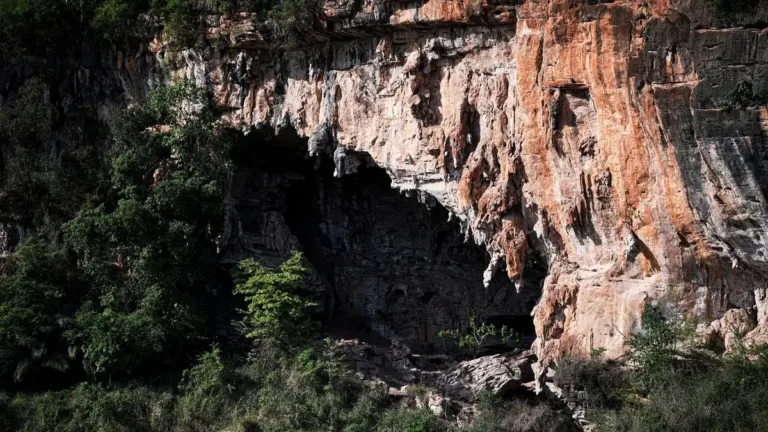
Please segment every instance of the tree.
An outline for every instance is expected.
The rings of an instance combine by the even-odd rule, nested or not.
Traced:
[[[18,224],[28,232],[43,233],[55,238],[60,223],[72,217],[80,208],[88,195],[96,188],[102,174],[102,161],[90,135],[84,133],[75,139],[62,141],[60,137],[61,131],[54,131],[55,111],[49,101],[50,93],[47,85],[39,79],[33,78],[26,81],[16,94],[10,96],[0,112],[0,222]],[[84,120],[80,119],[72,122],[82,129],[96,130],[100,129]]]
[[[39,239],[29,238],[20,246],[17,253],[6,266],[4,275],[0,277],[0,378],[8,379],[12,377],[14,382],[22,382],[33,372],[39,372],[45,369],[62,372],[68,370],[67,347],[62,343],[63,335],[69,324],[66,312],[68,305],[74,298],[72,286],[67,279],[67,269],[68,263],[63,253],[48,246]]]
[[[60,37],[65,27],[73,23],[71,21],[62,19],[67,13],[67,3],[56,0],[0,0],[0,52],[6,60],[17,62],[28,56],[39,56],[50,52],[58,47]]]
[[[316,326],[309,316],[316,305],[301,295],[303,284],[303,276],[307,271],[302,262],[303,256],[296,252],[276,269],[267,267],[251,259],[239,263],[234,274],[236,283],[235,292],[245,296],[247,307],[242,325],[246,331],[246,336],[253,339],[274,341],[285,346],[302,342],[315,334]]]
[[[146,105],[118,114],[110,124],[112,158],[111,191],[100,203],[85,209],[64,226],[66,243],[78,254],[78,267],[91,288],[87,300],[76,316],[76,325],[67,335],[81,354],[86,369],[94,373],[135,370],[153,362],[170,361],[174,352],[178,357],[191,350],[184,348],[206,338],[209,315],[207,305],[211,303],[218,266],[215,240],[222,226],[224,190],[229,174],[228,143],[208,106],[202,91],[187,82],[153,90]]]
[[[124,35],[129,24],[129,21],[132,15],[130,5],[120,0],[106,0],[95,9],[93,18],[90,25],[100,34],[105,38],[111,41],[115,41]]]
[[[676,352],[676,344],[681,338],[681,330],[666,318],[660,306],[647,304],[641,316],[642,324],[642,330],[632,335],[627,341],[629,349],[628,355],[630,360],[638,369],[637,376],[642,384],[647,386],[657,377],[670,368]]]

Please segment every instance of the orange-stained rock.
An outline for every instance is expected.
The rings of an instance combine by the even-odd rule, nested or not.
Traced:
[[[368,154],[391,175],[394,187],[425,191],[465,221],[471,239],[486,246],[492,258],[488,272],[505,271],[513,279],[526,279],[526,263],[535,256],[550,269],[534,316],[539,357],[547,360],[569,351],[580,355],[601,346],[614,358],[621,353],[625,337],[636,328],[643,305],[648,299],[675,299],[678,309],[710,323],[732,309],[756,308],[758,325],[768,325],[768,302],[765,294],[768,271],[768,109],[755,106],[725,111],[730,92],[742,81],[751,81],[755,91],[768,94],[768,28],[768,0],[762,0],[752,12],[726,14],[717,10],[717,2],[705,0],[667,0],[595,2],[566,0],[514,1],[335,1],[325,1],[325,32],[312,36],[318,42],[278,55],[268,53],[263,38],[241,17],[221,19],[208,33],[222,47],[199,53],[166,53],[164,62],[172,77],[190,78],[210,87],[225,120],[238,127],[265,124],[278,128],[290,125],[307,138],[330,129],[334,146]]]

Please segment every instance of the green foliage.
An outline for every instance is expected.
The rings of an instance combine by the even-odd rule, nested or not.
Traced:
[[[70,55],[78,55],[77,50],[81,48],[81,44],[90,44],[92,33],[87,31],[89,26],[99,35],[114,41],[124,34],[129,25],[138,13],[146,10],[147,1],[139,0],[88,0],[75,2],[64,0],[0,0],[0,51],[5,61],[10,61],[14,63],[39,61],[44,63],[58,56],[60,60]]]
[[[546,404],[531,404],[521,400],[504,400],[497,398],[486,392],[481,395],[479,406],[480,414],[473,424],[468,428],[466,432],[576,432],[577,430],[567,416],[559,413]]]
[[[249,338],[274,341],[283,344],[299,345],[315,334],[316,326],[309,316],[315,305],[300,294],[303,284],[303,276],[307,271],[302,262],[302,254],[296,253],[276,269],[269,268],[251,259],[239,263],[234,275],[236,283],[235,292],[246,296],[247,309],[242,323]]]
[[[71,390],[45,393],[36,395],[20,395],[13,400],[11,407],[14,411],[17,424],[15,430],[29,432],[60,431],[64,432],[89,431],[113,431],[118,432],[141,431],[157,431],[166,430],[162,421],[168,417],[164,411],[170,408],[171,394],[133,386],[111,389],[101,385],[82,384]]]
[[[17,223],[30,231],[50,229],[73,215],[79,208],[100,177],[97,150],[84,136],[67,147],[56,143],[53,130],[54,112],[48,101],[49,95],[47,86],[39,79],[29,79],[19,90],[18,94],[11,96],[0,111],[0,153],[3,157],[0,163],[0,222]]]
[[[600,360],[599,356],[595,356],[587,360],[571,357],[564,357],[557,363],[557,372],[555,376],[555,384],[564,390],[569,397],[580,400],[591,407],[616,407],[623,403],[629,396],[631,390],[629,372],[616,365],[606,363]]]
[[[199,24],[200,11],[196,9],[197,3],[195,0],[167,0],[164,5],[162,1],[157,0],[153,2],[153,10],[164,19],[165,29],[165,33],[170,36],[172,43],[183,46],[189,46],[193,44],[197,38],[202,37],[202,32],[200,31]]]
[[[751,81],[740,81],[730,93],[725,101],[719,105],[720,107],[726,110],[740,110],[759,107],[768,103],[768,99],[766,96],[755,93]]]
[[[64,226],[66,242],[78,254],[78,267],[91,286],[88,299],[76,317],[76,326],[67,334],[81,353],[85,368],[92,372],[131,371],[153,361],[170,360],[171,348],[179,349],[205,336],[207,317],[205,305],[211,298],[217,266],[215,239],[222,223],[224,188],[229,171],[228,147],[212,117],[199,90],[186,82],[154,91],[145,106],[118,115],[111,125],[113,162],[110,197],[96,207],[86,208]]]
[[[258,408],[258,384],[268,372],[253,365],[238,368],[224,360],[223,353],[215,345],[211,350],[203,354],[196,365],[184,372],[179,388],[183,394],[177,400],[174,430],[184,431],[207,430],[231,430],[238,426],[251,423]]]
[[[11,376],[15,382],[24,381],[30,374],[34,375],[44,369],[64,371],[69,368],[66,345],[62,344],[63,333],[68,326],[65,310],[73,295],[72,286],[67,278],[67,270],[68,262],[62,252],[51,248],[39,239],[29,238],[19,248],[16,255],[6,265],[4,275],[0,276],[0,378],[7,380]]]
[[[287,361],[277,365],[267,377],[259,393],[258,423],[264,432],[279,432],[289,430],[297,432],[323,430],[340,430],[346,425],[349,412],[356,413],[356,422],[360,422],[360,410],[355,410],[356,404],[360,397],[368,391],[378,391],[383,393],[383,389],[367,390],[363,382],[337,364],[332,364],[334,360],[311,350],[302,352],[292,361]]]
[[[680,432],[708,431],[713,432],[732,432],[768,430],[768,362],[763,358],[755,362],[742,360],[730,360],[720,367],[712,367],[690,374],[680,374],[677,370],[669,369],[664,372],[663,384],[652,387],[645,403],[625,405],[621,410],[604,412],[598,418],[598,432],[641,432],[661,431]]]
[[[447,428],[441,425],[438,419],[427,409],[419,410],[395,410],[387,412],[376,429],[377,432],[444,432]]]
[[[28,56],[49,53],[57,47],[60,42],[59,38],[63,34],[65,29],[72,22],[64,19],[68,10],[66,3],[58,0],[0,0],[0,51],[6,59],[13,61],[21,60]]]
[[[320,2],[317,0],[281,0],[280,4],[268,11],[268,17],[275,24],[274,29],[273,42],[279,47],[286,47],[296,44],[300,38],[301,33],[312,29],[320,8]]]
[[[345,419],[345,425],[342,432],[368,432],[376,430],[376,426],[379,422],[388,405],[387,395],[381,388],[380,392],[377,388],[373,387],[367,389],[354,404]]]
[[[646,304],[641,318],[642,322],[642,327],[641,331],[632,335],[626,342],[629,348],[628,357],[637,370],[635,374],[639,385],[647,387],[662,377],[665,371],[675,366],[675,359],[680,353],[679,348],[682,342],[690,338],[695,330],[694,324],[688,321],[674,322],[668,319],[660,305]]]
[[[184,372],[182,382],[179,387],[188,394],[196,393],[208,395],[212,395],[225,387],[225,366],[222,360],[220,349],[215,345],[211,351],[205,353],[199,358],[199,362],[194,366]]]
[[[687,341],[692,335],[693,322],[668,320],[660,306],[646,305],[642,318],[643,330],[628,339],[630,361],[634,368],[629,379],[612,371],[611,366],[594,361],[562,361],[558,366],[558,384],[564,387],[573,387],[586,390],[597,409],[592,411],[591,416],[601,432],[703,431],[742,431],[765,430],[768,426],[768,361],[763,350],[746,350],[733,352],[717,359],[712,355],[696,356],[697,348]]]
[[[485,323],[480,321],[476,312],[471,313],[468,331],[464,333],[457,329],[446,329],[438,331],[438,337],[453,341],[457,343],[459,348],[468,352],[475,357],[479,355],[487,339],[495,337],[500,338],[503,343],[507,343],[514,338],[519,341],[519,338],[512,329],[508,328],[506,325],[499,328],[492,324]]]
[[[124,35],[130,22],[131,15],[130,6],[122,0],[106,0],[95,9],[94,15],[91,21],[91,25],[97,33],[101,35],[108,40],[115,41]]]
[[[590,360],[597,361],[598,361],[607,350],[607,349],[603,347],[600,347],[596,348],[591,348],[589,358],[590,356]]]
[[[328,355],[328,349],[303,351],[299,356],[274,355],[269,352],[257,352],[249,362],[238,366],[227,361],[215,346],[185,372],[177,393],[170,389],[135,385],[80,384],[73,389],[35,394],[24,394],[11,398],[0,395],[0,425],[9,431],[41,432],[56,431],[138,431],[157,432],[238,431],[259,430],[267,432],[287,431],[304,432],[331,431],[358,432],[399,432],[444,431],[449,430],[427,410],[416,411],[390,406],[384,386],[364,382],[340,365],[327,365],[336,361]]]

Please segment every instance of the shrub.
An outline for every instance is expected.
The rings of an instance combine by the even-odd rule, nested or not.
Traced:
[[[211,350],[203,354],[195,365],[184,372],[182,381],[179,386],[182,393],[177,402],[175,416],[175,430],[184,431],[227,430],[246,424],[254,418],[258,408],[258,392],[257,381],[261,381],[264,371],[252,368],[248,365],[237,368],[225,361],[219,348],[214,346]]]
[[[516,399],[507,401],[494,397],[488,393],[483,393],[479,404],[480,414],[472,426],[468,428],[466,432],[574,432],[578,430],[570,419],[544,403],[532,403]]]
[[[178,45],[187,46],[192,45],[198,37],[202,37],[202,34],[196,34],[198,30],[200,11],[196,9],[197,3],[193,0],[168,0],[166,4],[161,8],[156,7],[156,11],[164,18],[165,28],[165,33],[171,37],[171,42]]]
[[[275,341],[285,346],[292,345],[300,345],[316,334],[317,327],[310,318],[310,312],[316,305],[306,299],[300,294],[303,287],[303,276],[307,271],[302,262],[302,254],[296,253],[276,269],[269,268],[251,259],[240,262],[235,272],[235,292],[245,296],[247,307],[242,325],[246,330],[246,335],[252,339]]]
[[[283,0],[268,12],[268,18],[274,22],[275,28],[274,42],[279,47],[285,47],[290,46],[298,42],[301,33],[311,30],[319,12],[320,4],[319,0]]]
[[[363,393],[359,400],[353,406],[345,418],[345,426],[342,432],[370,432],[376,430],[376,425],[380,422],[381,418],[387,407],[388,403],[384,389],[379,389],[372,387]]]
[[[617,406],[621,404],[629,391],[629,372],[616,365],[610,364],[602,361],[598,358],[592,358],[585,360],[573,357],[563,357],[558,363],[555,378],[555,384],[566,392],[569,398],[576,399],[581,394],[581,399],[592,407],[600,407]]]
[[[20,382],[46,369],[63,372],[69,368],[66,345],[62,343],[63,333],[68,328],[68,320],[65,312],[69,303],[73,300],[72,287],[68,279],[68,263],[63,253],[48,246],[38,238],[28,238],[19,248],[17,254],[6,265],[6,274],[0,277],[0,378],[5,379],[12,377],[14,382]]]
[[[470,317],[469,326],[465,333],[457,329],[448,329],[439,331],[437,336],[455,342],[459,348],[465,351],[476,358],[482,350],[487,339],[496,337],[500,338],[503,343],[507,343],[512,339],[517,337],[514,332],[506,326],[499,328],[492,324],[481,322],[476,312],[472,312]]]
[[[718,432],[732,432],[768,430],[768,363],[764,358],[754,363],[749,361],[728,361],[724,366],[682,375],[672,369],[666,371],[662,384],[651,388],[644,403],[627,405],[615,412],[603,412],[598,415],[598,431],[643,432],[660,431],[683,432],[705,431]]]
[[[165,392],[157,391],[144,387],[109,388],[101,385],[82,384],[71,390],[45,393],[36,395],[22,395],[15,398],[12,403],[12,408],[15,412],[17,418],[24,421],[18,429],[26,432],[69,431],[94,431],[99,430],[120,432],[169,430],[172,406],[171,394]]]
[[[341,430],[348,421],[348,413],[353,412],[359,399],[368,392],[384,392],[379,388],[367,388],[361,380],[346,370],[335,357],[329,355],[327,350],[323,353],[319,353],[314,349],[306,349],[293,358],[289,358],[274,367],[267,377],[259,391],[259,403],[258,422],[264,432],[332,430]],[[375,395],[370,395],[371,400],[376,400]]]
[[[753,85],[750,81],[740,81],[729,94],[725,102],[724,102],[719,105],[726,110],[735,110],[751,108],[755,108],[768,103],[768,101],[765,96],[762,96],[754,92]]]
[[[447,430],[433,414],[427,409],[422,409],[418,410],[398,410],[388,411],[383,417],[376,430],[378,432],[443,432]]]
[[[636,369],[633,375],[638,385],[644,388],[652,387],[655,381],[663,379],[667,371],[674,368],[678,365],[688,365],[675,361],[682,354],[679,348],[692,338],[695,328],[692,322],[685,320],[678,322],[673,321],[667,318],[661,305],[646,304],[641,316],[642,324],[641,331],[630,336],[626,343],[629,349],[627,355],[630,362]]]
[[[40,80],[34,78],[25,82],[16,95],[11,95],[0,112],[0,151],[3,155],[3,161],[0,165],[0,221],[19,224],[29,231],[49,230],[76,213],[92,186],[91,181],[97,178],[96,169],[89,169],[99,159],[94,157],[94,148],[85,142],[64,146],[56,143],[53,125],[55,120],[54,113],[50,104],[48,87]],[[86,137],[78,137],[84,141]]]
[[[90,286],[89,295],[77,314],[76,325],[67,335],[82,355],[84,367],[92,373],[135,372],[155,362],[176,362],[205,337],[208,318],[207,305],[212,297],[218,266],[215,241],[222,225],[224,188],[229,174],[228,143],[221,135],[200,91],[187,82],[153,91],[146,105],[118,115],[111,125],[113,163],[110,192],[98,206],[84,209],[64,226],[66,242],[78,256],[78,268]]]
[[[129,23],[130,15],[130,9],[128,4],[121,0],[107,0],[96,8],[93,19],[91,21],[91,26],[100,34],[105,38],[109,40],[114,41],[123,36]]]
[[[60,36],[64,34],[65,26],[70,23],[65,20],[67,10],[65,2],[50,0],[0,0],[0,51],[4,56],[4,60],[9,59],[13,62],[17,62],[33,56],[42,56],[56,50],[61,40]]]

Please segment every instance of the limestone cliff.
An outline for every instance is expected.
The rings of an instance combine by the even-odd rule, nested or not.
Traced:
[[[768,326],[768,207],[768,109],[760,96],[768,93],[768,1],[738,2],[743,12],[717,0],[578,1],[430,0],[423,1],[327,0],[320,29],[308,34],[302,47],[274,53],[247,15],[207,17],[209,47],[173,52],[159,36],[138,53],[121,53],[116,67],[128,94],[140,99],[150,73],[161,65],[168,78],[189,78],[209,88],[225,120],[240,129],[292,128],[308,139],[309,152],[334,158],[337,177],[353,173],[364,158],[387,171],[394,187],[431,196],[460,219],[470,238],[490,253],[485,282],[502,271],[524,291],[532,256],[545,260],[546,276],[534,316],[539,357],[549,358],[563,352],[586,352],[592,347],[605,347],[611,356],[619,355],[625,336],[635,329],[645,300],[663,298],[706,323],[721,317],[730,309],[744,309],[762,326]],[[731,103],[746,88],[748,103]]]

